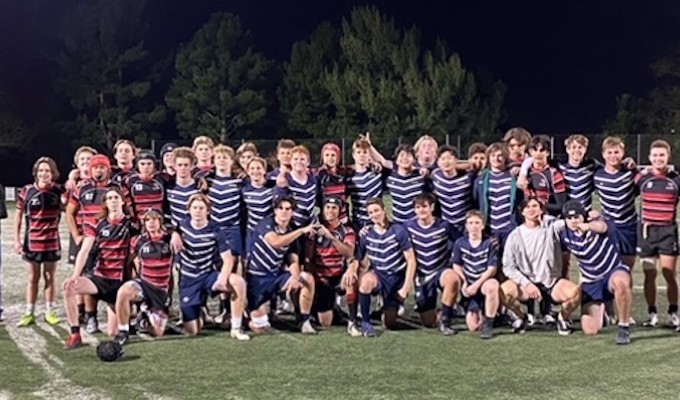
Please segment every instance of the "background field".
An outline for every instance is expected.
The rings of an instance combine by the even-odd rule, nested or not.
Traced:
[[[24,329],[14,327],[23,310],[24,274],[21,260],[12,250],[11,218],[2,222],[5,323],[0,329],[0,399],[90,399],[185,399],[204,398],[241,399],[487,399],[598,399],[625,398],[640,399],[677,398],[679,389],[675,362],[680,354],[679,337],[669,328],[648,329],[634,328],[632,345],[618,348],[614,342],[615,328],[609,328],[596,338],[585,338],[580,331],[569,337],[559,337],[555,331],[539,327],[521,336],[514,335],[505,327],[497,329],[497,336],[491,341],[481,341],[476,333],[462,332],[454,337],[444,338],[435,330],[420,329],[414,323],[416,315],[409,314],[401,331],[383,333],[376,339],[351,339],[340,325],[313,337],[301,336],[290,324],[282,323],[272,335],[255,337],[250,343],[240,343],[228,338],[227,333],[213,330],[193,339],[176,335],[152,341],[137,338],[128,346],[123,361],[112,364],[101,363],[95,356],[94,344],[107,339],[102,335],[86,338],[91,346],[72,352],[63,351],[62,346],[68,332],[66,324],[52,328],[43,323]],[[640,289],[635,292],[635,318],[644,321],[646,310]],[[71,267],[64,263],[59,268],[59,282],[70,273]],[[658,304],[665,323],[666,300],[663,292]],[[67,245],[66,230],[62,228],[64,249]],[[635,273],[636,286],[641,285],[640,273]],[[41,300],[37,310],[43,311]]]

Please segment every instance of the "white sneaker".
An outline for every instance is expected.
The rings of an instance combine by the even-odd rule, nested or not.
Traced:
[[[90,318],[87,323],[86,330],[87,334],[94,334],[100,332],[97,320],[94,318]]]
[[[532,314],[527,314],[527,318],[526,325],[529,326],[533,326],[535,323],[535,316]]]
[[[641,325],[644,327],[656,327],[658,324],[658,317],[656,313],[650,313],[647,321],[646,321]]]
[[[636,325],[636,320],[631,316],[628,321],[629,325],[634,326],[632,325]]]
[[[397,315],[402,318],[405,313],[405,309],[403,305],[399,305],[397,313]]]
[[[307,320],[302,324],[301,331],[303,334],[307,334],[312,335],[317,334],[317,332],[312,325],[310,320]]]
[[[680,319],[677,314],[678,313],[670,313],[672,314],[668,314],[668,322],[669,326],[673,328],[678,328],[676,327],[680,326]]]
[[[248,341],[252,338],[249,335],[244,332],[242,328],[238,328],[240,329],[232,329],[230,332],[230,337],[236,339],[240,341]]]
[[[353,322],[349,322],[348,325],[347,330],[348,334],[352,337],[361,337],[363,334],[361,330],[357,325],[357,324]]]
[[[548,325],[555,325],[556,323],[555,319],[552,315],[548,314],[543,316],[542,321],[543,325],[547,326]]]

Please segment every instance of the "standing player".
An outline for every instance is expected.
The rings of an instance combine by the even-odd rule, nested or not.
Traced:
[[[215,146],[214,142],[209,136],[198,136],[193,140],[192,151],[194,152],[196,159],[196,164],[192,171],[192,176],[196,178],[202,178],[207,176],[214,170],[213,159],[213,149]]]
[[[69,173],[69,178],[66,184],[67,197],[69,200],[79,185],[90,179],[90,162],[92,157],[97,154],[97,151],[90,147],[86,146],[81,146],[76,151],[74,157],[74,163],[77,168]],[[75,239],[69,228],[69,237],[70,237],[68,262],[73,265],[79,249],[79,245],[75,243]],[[73,217],[78,231],[82,236],[82,214],[79,213]],[[68,222],[68,212],[67,214],[67,224]]]
[[[439,148],[438,155],[438,162],[439,168],[433,171],[431,176],[433,191],[437,198],[441,209],[442,218],[452,226],[454,238],[456,239],[462,236],[464,229],[466,212],[473,209],[473,191],[476,174],[473,172],[462,172],[457,170],[457,151],[452,147],[446,145]]]
[[[309,171],[310,154],[308,149],[304,146],[300,145],[294,147],[290,152],[291,169],[287,172],[281,171],[276,178],[278,188],[275,191],[275,196],[280,196],[284,194],[288,194],[295,200],[296,206],[293,216],[293,221],[297,227],[302,227],[311,224],[315,218],[316,210],[316,202],[318,195],[318,187],[316,179]]]
[[[165,207],[168,222],[175,226],[188,217],[188,210],[186,206],[190,198],[195,194],[200,192],[198,180],[191,175],[196,162],[196,158],[192,150],[186,147],[180,147],[173,150],[174,160],[175,179],[166,185],[165,192],[166,192]]]
[[[281,196],[274,201],[274,217],[264,219],[257,225],[252,234],[252,245],[246,267],[248,287],[248,308],[251,318],[250,327],[253,332],[262,333],[270,328],[267,308],[273,296],[280,292],[299,292],[299,301],[302,333],[309,334],[317,333],[309,319],[315,291],[314,277],[306,272],[302,272],[297,250],[293,248],[296,241],[305,234],[310,234],[314,232],[316,225],[309,225],[295,230],[292,226],[292,218],[295,207],[295,202],[290,196]],[[283,269],[287,263],[288,270]]]
[[[554,217],[560,214],[563,204],[567,201],[566,187],[562,173],[556,168],[552,167],[547,163],[550,156],[550,139],[544,135],[533,137],[529,145],[529,152],[533,160],[533,164],[529,172],[526,191],[528,196],[535,196],[545,204],[547,212]]]
[[[633,295],[630,286],[630,270],[621,260],[614,241],[608,233],[609,224],[602,220],[588,221],[586,208],[577,200],[571,200],[564,205],[562,214],[567,222],[559,221],[555,222],[563,249],[571,252],[578,261],[580,270],[583,308],[582,309],[581,323],[584,334],[589,335],[596,335],[602,328],[605,308],[604,303],[615,298],[619,317],[619,329],[616,340],[619,345],[630,344],[629,318],[631,311]]]
[[[274,189],[267,184],[266,175],[267,162],[262,158],[256,157],[251,160],[247,166],[248,179],[244,183],[241,194],[246,208],[246,226],[247,232],[245,238],[245,254],[250,254],[254,229],[263,220],[273,216],[273,209]]]
[[[193,336],[199,333],[203,325],[201,309],[206,298],[221,293],[228,293],[231,297],[231,337],[241,341],[251,340],[249,336],[243,332],[242,321],[246,296],[246,287],[244,279],[239,275],[233,273],[234,265],[227,240],[217,224],[209,220],[210,212],[210,202],[207,196],[199,193],[191,196],[187,206],[189,217],[181,221],[172,238],[174,250],[178,252],[180,269],[179,294],[183,326],[187,334]]]
[[[509,165],[511,168],[520,167],[526,157],[526,150],[532,138],[531,134],[525,129],[520,127],[516,127],[508,130],[505,134],[502,141],[506,144],[509,154]]]
[[[383,177],[381,173],[374,170],[371,165],[371,144],[367,139],[359,138],[352,144],[353,152],[354,164],[348,172],[347,181],[348,192],[351,197],[352,207],[352,213],[351,220],[356,229],[360,229],[370,224],[371,220],[368,215],[367,206],[369,199],[382,197],[383,189]]]
[[[119,186],[124,187],[127,179],[134,171],[134,161],[136,154],[136,149],[134,144],[132,141],[125,139],[120,139],[115,144],[113,149],[114,157],[116,164],[111,170],[111,180],[119,185]]]
[[[314,172],[320,189],[321,198],[334,197],[341,199],[344,206],[340,213],[340,219],[342,223],[348,223],[347,194],[347,188],[346,181],[347,171],[345,166],[340,165],[341,159],[341,152],[339,146],[334,143],[325,143],[321,151],[322,165]]]
[[[520,210],[525,222],[511,232],[506,242],[503,258],[503,271],[508,279],[501,286],[505,306],[521,317],[525,315],[519,306],[520,302],[546,299],[562,306],[556,325],[559,335],[569,335],[572,331],[569,321],[570,315],[580,304],[580,291],[577,285],[566,279],[561,278],[561,248],[558,241],[557,228],[553,223],[554,219],[546,215],[545,206],[538,197],[529,197],[520,204]],[[521,320],[514,327],[516,332],[523,332],[525,322]]]
[[[137,158],[137,166],[138,172],[134,172],[127,178],[125,188],[130,199],[133,213],[133,218],[136,222],[147,210],[151,209],[162,210],[165,196],[164,182],[160,175],[155,171],[156,160],[155,156],[150,152],[146,151],[141,151]]]
[[[174,150],[179,147],[174,143],[167,143],[162,146],[160,153],[160,159],[161,165],[159,169],[161,173],[167,176],[167,177],[174,176]]]
[[[316,229],[315,234],[307,237],[305,248],[305,264],[314,275],[315,279],[315,293],[314,308],[317,313],[319,323],[324,327],[330,327],[333,321],[333,312],[337,294],[345,294],[350,312],[348,327],[348,333],[353,336],[361,336],[361,332],[356,325],[357,309],[357,293],[355,285],[346,286],[343,277],[346,270],[346,261],[353,257],[356,240],[356,235],[353,229],[347,225],[341,223],[339,216],[344,202],[336,197],[325,197],[323,201],[321,220],[322,225]]]
[[[438,147],[437,141],[429,135],[422,135],[416,142],[413,147],[416,155],[416,166],[419,168],[425,168],[431,172],[437,167]]]
[[[409,234],[417,262],[415,284],[415,294],[417,309],[420,314],[421,321],[427,328],[436,326],[437,319],[436,310],[438,290],[441,290],[442,316],[441,314],[440,332],[447,337],[456,333],[452,325],[453,309],[460,284],[458,277],[449,264],[452,246],[451,228],[447,222],[434,216],[435,206],[436,201],[434,195],[427,193],[417,196],[414,201],[414,206],[416,218],[406,222],[405,227]]]
[[[470,145],[467,152],[468,157],[468,161],[472,170],[478,173],[487,168],[487,152],[488,148],[486,144],[479,142],[477,142]]]
[[[481,339],[491,339],[493,335],[493,324],[500,305],[499,283],[495,278],[498,268],[497,249],[491,238],[483,237],[484,224],[483,215],[478,211],[474,210],[468,212],[466,216],[466,229],[467,235],[456,240],[452,255],[452,262],[455,270],[463,282],[461,290],[463,297],[463,302],[467,303],[466,324],[471,332],[482,330]]]
[[[278,166],[267,174],[267,181],[274,183],[281,172],[289,172],[291,168],[291,159],[292,155],[291,151],[295,146],[295,141],[288,139],[280,139],[277,145],[276,152],[276,159]]]
[[[643,326],[653,327],[658,324],[656,301],[656,294],[657,260],[661,267],[662,274],[666,282],[668,303],[668,322],[670,326],[680,329],[680,320],[678,316],[678,285],[676,275],[676,264],[678,252],[678,227],[676,223],[676,210],[678,201],[680,182],[680,175],[675,171],[669,171],[668,164],[671,154],[670,144],[663,140],[656,140],[651,144],[649,159],[652,167],[646,174],[637,176],[637,185],[639,189],[641,198],[641,213],[638,231],[637,253],[642,263],[644,275],[644,290],[648,308],[649,319]]]
[[[129,341],[130,304],[143,302],[148,312],[143,312],[148,320],[149,333],[153,336],[163,336],[167,322],[170,302],[169,291],[172,272],[173,257],[170,246],[170,235],[164,230],[162,211],[154,209],[149,209],[140,216],[143,229],[142,234],[134,238],[131,243],[131,254],[133,255],[138,277],[123,284],[117,293],[115,308],[118,321],[118,334],[117,339],[122,345]]]
[[[245,142],[238,147],[236,151],[236,158],[238,165],[242,171],[246,171],[247,173],[247,168],[251,160],[259,156],[256,145],[251,142]]]
[[[60,322],[55,309],[55,274],[57,263],[61,257],[61,250],[59,232],[59,224],[61,216],[63,189],[55,184],[59,177],[59,173],[55,162],[50,157],[41,157],[35,162],[33,169],[34,183],[23,187],[20,191],[14,221],[14,246],[16,251],[27,263],[28,283],[26,289],[26,312],[18,323],[18,327],[24,327],[35,323],[35,305],[37,298],[42,265],[45,284],[45,321],[51,325],[55,325]],[[23,244],[21,238],[21,226],[23,218],[27,219]]]
[[[362,332],[365,337],[376,337],[376,331],[370,320],[371,295],[381,295],[383,302],[383,322],[386,328],[391,329],[395,327],[398,309],[411,290],[416,272],[416,259],[408,233],[401,224],[392,224],[387,218],[384,204],[380,198],[373,198],[367,202],[367,210],[372,223],[365,235],[361,237],[357,249],[357,258],[351,262],[348,273],[350,278],[358,276],[359,288],[359,300],[362,316]]]
[[[102,210],[93,224],[85,223],[85,234],[72,275],[63,283],[64,295],[64,304],[68,322],[71,328],[71,334],[66,344],[66,350],[74,349],[82,345],[76,299],[76,295],[90,295],[108,304],[108,336],[114,336],[118,334],[118,321],[114,308],[117,293],[127,275],[129,277],[128,264],[132,224],[130,218],[123,213],[124,202],[123,196],[119,189],[110,188],[105,191]],[[93,270],[84,276],[81,276],[93,250],[96,254]]]

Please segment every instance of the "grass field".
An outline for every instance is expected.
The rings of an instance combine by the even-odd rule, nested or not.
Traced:
[[[677,398],[680,384],[676,383],[677,369],[674,362],[680,353],[679,337],[669,328],[647,329],[633,328],[633,344],[618,348],[614,342],[615,329],[610,328],[596,338],[586,338],[579,332],[565,338],[541,327],[520,335],[513,335],[508,328],[499,328],[494,340],[482,342],[476,334],[463,332],[453,337],[441,337],[437,330],[418,329],[411,314],[400,331],[383,332],[375,339],[351,339],[340,325],[313,337],[303,336],[283,322],[272,335],[254,337],[249,343],[236,342],[220,331],[207,331],[199,337],[191,339],[176,335],[154,340],[133,339],[120,363],[101,363],[95,356],[94,344],[107,339],[101,335],[86,338],[91,346],[71,352],[61,350],[68,331],[66,324],[51,328],[43,323],[22,329],[14,327],[22,312],[25,274],[19,257],[11,251],[11,227],[9,218],[2,223],[5,324],[0,327],[0,399],[339,399],[602,399],[621,398],[644,399]],[[641,291],[636,289],[634,313],[638,321],[644,320],[646,311]],[[70,265],[59,265],[59,282],[70,273]],[[659,300],[660,311],[666,310],[665,296]],[[636,272],[636,286],[641,284],[641,276]],[[40,300],[38,310],[44,309]]]

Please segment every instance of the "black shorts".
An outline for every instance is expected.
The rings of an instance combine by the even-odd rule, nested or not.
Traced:
[[[93,296],[98,300],[103,301],[111,305],[115,305],[118,290],[122,286],[123,282],[119,280],[113,280],[94,275],[87,275],[87,278],[90,279],[97,289],[98,293]]]
[[[24,249],[22,253],[22,259],[28,262],[40,264],[45,263],[51,263],[59,261],[61,258],[61,251],[50,251],[36,252],[28,251],[25,244]]]
[[[647,257],[655,257],[661,255],[678,256],[678,228],[676,224],[664,226],[648,225],[639,224],[638,227],[637,255],[642,258]]]
[[[150,310],[155,311],[164,311],[167,315],[170,301],[167,291],[143,280],[144,279],[135,279],[134,281],[141,287],[142,291],[143,302],[145,302]]]
[[[320,279],[319,277],[315,277],[316,282],[314,306],[317,312],[326,312],[334,309],[335,303],[336,295],[340,294],[340,295],[344,294],[340,286],[342,277],[338,276],[339,277],[326,278]]]

